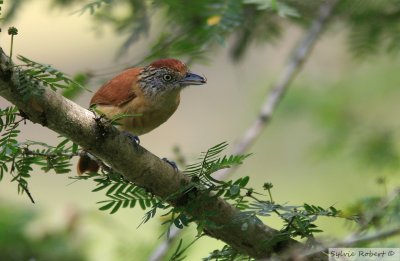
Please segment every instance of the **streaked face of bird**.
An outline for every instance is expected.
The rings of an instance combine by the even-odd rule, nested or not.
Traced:
[[[118,120],[120,129],[131,133],[134,135],[141,135],[151,131],[166,121],[176,110],[179,104],[180,98],[179,92],[185,87],[191,85],[201,85],[206,83],[206,78],[190,72],[185,64],[178,60],[174,59],[160,59],[145,67],[138,67],[128,69],[116,76],[104,85],[95,93],[90,102],[90,106],[95,106],[106,118],[111,119],[116,116],[123,115],[139,114],[141,116],[135,117],[123,117]],[[78,166],[78,173],[81,174],[87,171],[97,171],[99,167],[97,162],[90,159],[90,157],[81,157]]]
[[[163,59],[155,62],[143,68],[139,75],[138,80],[142,88],[143,93],[150,98],[162,97],[163,96],[168,95],[168,93],[174,93],[178,92],[185,87],[191,85],[200,85],[206,83],[206,79],[204,77],[190,72],[185,64],[178,60],[172,59]]]

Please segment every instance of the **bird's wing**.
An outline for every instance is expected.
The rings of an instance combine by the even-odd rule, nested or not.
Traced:
[[[104,105],[121,106],[128,102],[136,97],[136,95],[134,92],[134,85],[137,84],[138,77],[141,70],[141,68],[132,68],[123,72],[112,79],[104,85],[95,93],[90,102],[90,105]]]

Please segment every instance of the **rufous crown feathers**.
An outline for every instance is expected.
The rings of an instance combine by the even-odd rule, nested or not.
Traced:
[[[154,68],[168,68],[175,71],[182,73],[180,74],[185,74],[188,72],[188,68],[187,67],[184,63],[179,60],[170,58],[165,58],[167,59],[162,59],[155,61],[149,65]]]

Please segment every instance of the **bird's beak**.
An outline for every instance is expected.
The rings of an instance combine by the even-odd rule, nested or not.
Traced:
[[[207,79],[203,76],[198,75],[190,72],[188,72],[185,77],[181,80],[181,83],[187,85],[201,85],[206,83],[207,81]]]

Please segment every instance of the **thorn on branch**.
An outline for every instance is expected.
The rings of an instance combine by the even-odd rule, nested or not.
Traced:
[[[18,108],[19,114],[19,116],[23,119],[24,123],[25,124],[26,124],[26,120],[30,120],[28,114],[23,111],[22,110]]]
[[[107,118],[106,119],[104,114],[98,114],[95,107],[91,107],[89,110],[94,114],[94,119],[96,123],[97,128],[96,131],[96,139],[100,140],[106,137],[108,133],[108,129],[111,125],[109,120]]]

